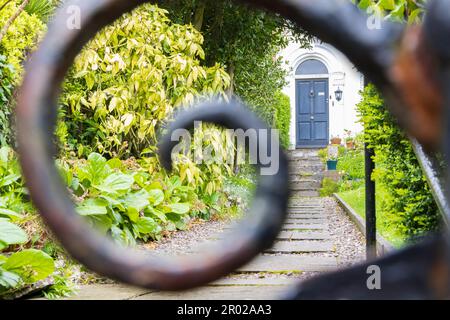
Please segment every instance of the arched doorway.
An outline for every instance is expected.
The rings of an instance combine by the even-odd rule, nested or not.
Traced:
[[[329,135],[329,73],[327,68],[324,63],[316,59],[308,59],[301,63],[297,68],[295,73],[296,81],[296,97],[295,101],[296,115],[296,148],[313,147],[324,147],[328,145]]]

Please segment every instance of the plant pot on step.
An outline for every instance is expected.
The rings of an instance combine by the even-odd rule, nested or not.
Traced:
[[[327,163],[327,170],[330,171],[335,171],[337,170],[337,166],[338,160],[328,160]]]
[[[342,139],[338,137],[332,137],[330,141],[332,145],[341,145],[342,141]]]
[[[354,149],[355,147],[354,141],[352,140],[348,140],[350,141],[346,141],[346,145],[347,149]]]

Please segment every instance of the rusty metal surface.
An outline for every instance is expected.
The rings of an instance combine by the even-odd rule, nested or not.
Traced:
[[[231,272],[250,260],[272,243],[284,220],[289,192],[286,155],[280,150],[280,171],[276,176],[261,176],[250,216],[221,247],[206,253],[201,257],[189,257],[181,259],[159,259],[145,258],[123,248],[117,247],[88,228],[76,213],[53,164],[52,134],[56,119],[56,103],[62,79],[84,44],[101,28],[140,4],[152,1],[134,0],[87,0],[77,2],[83,12],[81,30],[69,30],[65,25],[64,7],[58,13],[45,38],[27,66],[25,79],[19,95],[17,110],[17,122],[20,159],[32,200],[47,223],[70,254],[89,268],[103,275],[138,286],[167,290],[185,289],[205,284]],[[448,0],[433,0],[424,26],[406,27],[401,24],[383,21],[380,29],[368,29],[367,16],[348,1],[330,0],[248,0],[244,2],[279,13],[296,22],[307,31],[341,50],[383,93],[390,109],[407,132],[421,143],[426,150],[443,152],[448,164],[450,151],[449,107],[450,99],[450,46],[447,40],[450,35],[450,4]],[[367,264],[314,279],[293,288],[286,298],[442,298],[448,296],[450,285],[448,273],[450,269],[448,237],[444,235],[425,243],[376,261],[384,270],[383,290],[375,294],[365,284]],[[261,121],[233,100],[226,106],[216,101],[180,114],[169,131],[181,127],[191,127],[194,120],[210,121],[231,128],[265,128]],[[170,167],[170,142],[166,136],[160,146],[163,165]],[[448,202],[449,193],[437,185]]]

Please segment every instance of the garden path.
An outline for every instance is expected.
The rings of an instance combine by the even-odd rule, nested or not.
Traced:
[[[253,261],[233,274],[225,278],[198,289],[184,292],[161,292],[153,290],[138,289],[115,283],[90,285],[83,286],[79,289],[78,294],[70,299],[147,300],[171,299],[182,300],[219,300],[272,299],[281,298],[291,285],[299,281],[303,281],[315,275],[333,270],[356,262],[364,258],[364,248],[362,236],[335,201],[334,199],[314,197],[304,198],[300,191],[296,191],[291,199],[289,207],[289,216],[273,247],[267,250]],[[197,234],[194,226],[193,231],[188,231],[171,241],[178,247],[177,241],[182,241],[191,233]],[[210,241],[215,241],[221,237],[209,235]],[[218,229],[227,230],[226,226],[222,226]],[[199,242],[205,241],[203,237]]]

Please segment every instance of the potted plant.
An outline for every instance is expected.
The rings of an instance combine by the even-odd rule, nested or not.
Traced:
[[[354,149],[354,137],[352,136],[352,132],[349,130],[344,130],[345,132],[345,139],[346,147],[349,149]]]
[[[347,137],[345,140],[346,145],[347,149],[354,149],[355,147],[354,138],[352,137]]]
[[[327,161],[327,170],[330,171],[335,171],[337,170],[337,166],[338,160],[337,158],[329,158]]]
[[[341,145],[342,141],[342,139],[340,137],[336,136],[334,137],[332,137],[330,141],[332,145]]]
[[[336,171],[337,169],[338,158],[339,150],[338,146],[334,145],[328,147],[327,161],[326,162],[328,171]]]

